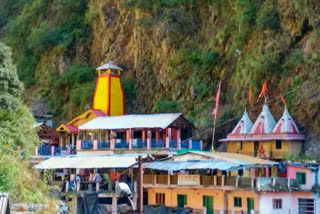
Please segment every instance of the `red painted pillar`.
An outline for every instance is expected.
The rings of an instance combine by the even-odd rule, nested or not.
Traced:
[[[181,149],[181,130],[179,127],[177,130],[177,148],[180,149]]]
[[[51,146],[51,156],[54,156],[54,149],[55,151],[54,147],[55,146]]]
[[[147,130],[147,149],[150,149],[151,147],[151,142],[152,134],[151,130]]]
[[[170,148],[169,147],[171,136],[171,128],[167,128],[166,144],[166,148]]]
[[[158,130],[157,129],[155,134],[156,142],[158,142],[160,137],[160,131]]]
[[[79,138],[76,143],[76,150],[81,150],[81,141]]]
[[[38,146],[36,146],[35,149],[35,155],[38,156]]]
[[[133,131],[131,128],[129,131],[129,138],[128,145],[130,151],[132,148],[132,143],[133,135]]]
[[[95,138],[95,140],[93,140],[93,150],[98,150],[98,142]]]
[[[145,130],[142,130],[142,141],[144,142],[146,139],[146,134]]]
[[[269,177],[269,167],[266,167],[265,170],[265,177]]]

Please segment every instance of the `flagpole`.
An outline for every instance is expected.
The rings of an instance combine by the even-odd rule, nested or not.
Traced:
[[[213,126],[212,135],[212,139],[211,152],[214,152],[214,143],[215,135],[216,121],[216,117],[214,114],[213,119]]]

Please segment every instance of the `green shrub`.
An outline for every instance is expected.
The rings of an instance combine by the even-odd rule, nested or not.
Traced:
[[[260,29],[265,30],[270,30],[274,32],[279,32],[281,31],[280,22],[280,16],[277,7],[273,6],[274,7],[263,7],[258,18],[257,22]]]

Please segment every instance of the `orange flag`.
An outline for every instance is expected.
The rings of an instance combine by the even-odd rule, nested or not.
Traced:
[[[250,85],[249,89],[249,93],[248,98],[249,106],[251,102],[252,92],[252,88]]]
[[[265,93],[267,90],[267,83],[266,81],[263,85],[262,89],[258,97],[258,99],[263,95],[265,98]]]
[[[281,98],[282,103],[286,106],[286,101],[283,96],[280,96]]]

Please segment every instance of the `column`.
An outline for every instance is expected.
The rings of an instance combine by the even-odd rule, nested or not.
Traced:
[[[93,142],[93,150],[98,150],[98,143],[97,139],[94,139]]]
[[[144,143],[146,139],[146,131],[144,130],[142,130],[142,143]],[[142,147],[143,147],[143,146],[142,145]]]
[[[150,149],[151,147],[151,142],[152,134],[151,130],[147,130],[147,149]]]
[[[171,136],[171,128],[167,128],[167,132],[166,143],[166,148],[170,148],[169,147]]]
[[[35,155],[38,156],[38,146],[36,146],[35,149]]]
[[[137,206],[138,197],[138,193],[137,190],[138,192],[137,187],[137,181],[134,181],[133,194],[133,202],[134,206],[133,210],[136,210]]]
[[[269,177],[269,167],[266,167],[265,170],[265,177]]]
[[[221,186],[224,186],[225,184],[225,175],[222,175],[221,178]]]
[[[76,150],[81,150],[81,141],[79,138],[76,143]]]
[[[51,156],[54,156],[54,152],[55,150],[54,146],[51,146]]]
[[[200,140],[200,150],[203,150],[203,142],[204,141]]]
[[[59,147],[61,148],[63,145],[62,146],[63,142],[63,137],[61,137],[63,136],[59,137]]]
[[[177,148],[180,149],[181,149],[181,130],[179,127],[177,130]]]
[[[129,138],[128,145],[130,151],[132,149],[132,145],[133,131],[132,129],[129,129]]]
[[[156,142],[158,142],[160,138],[160,131],[157,129],[155,133]]]
[[[110,144],[110,148],[112,151],[115,147],[115,137],[113,136],[115,132],[111,130],[110,133],[112,137],[111,136]]]
[[[189,149],[192,149],[192,141],[193,140],[189,139]]]
[[[112,214],[117,214],[117,198],[115,194],[113,194],[112,199]]]
[[[75,135],[73,134],[71,135],[72,139],[71,140],[72,144],[72,148],[74,148],[75,140]]]

